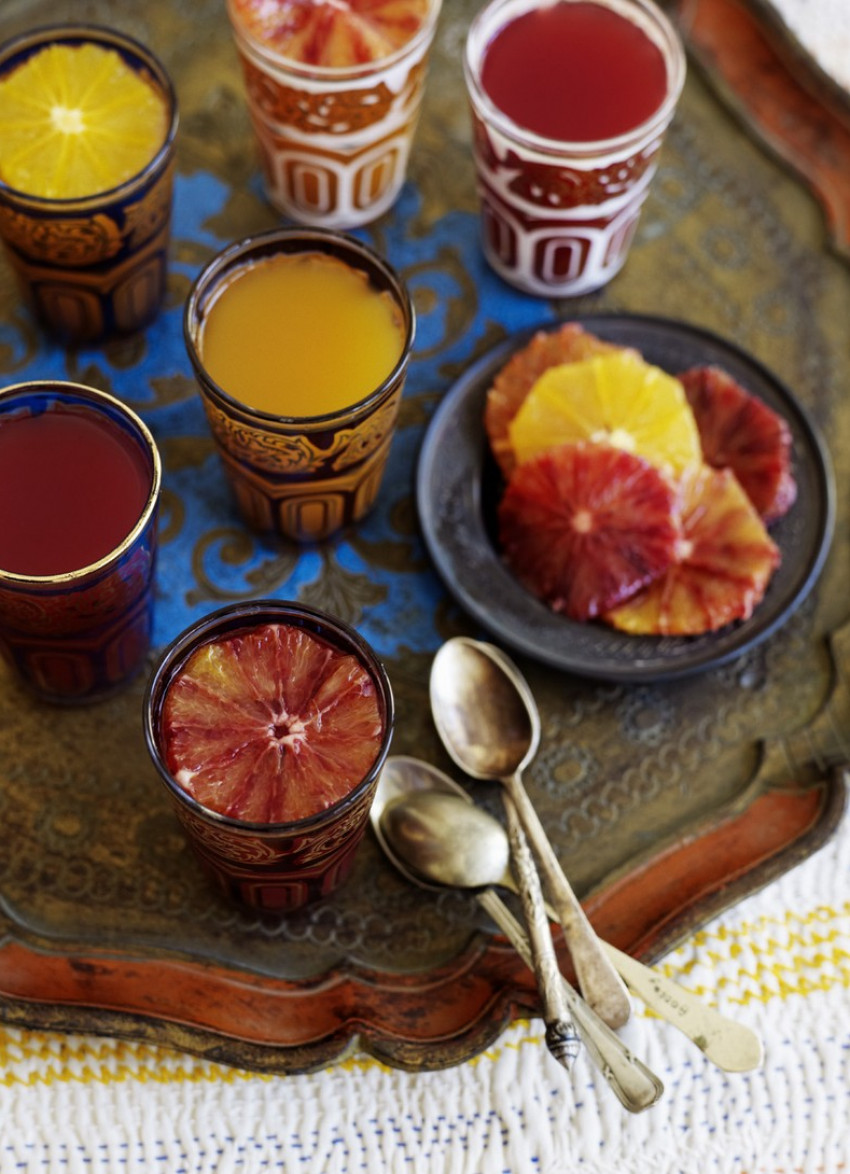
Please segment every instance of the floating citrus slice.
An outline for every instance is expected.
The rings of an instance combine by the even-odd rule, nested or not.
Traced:
[[[507,433],[517,463],[522,463],[557,444],[584,441],[604,442],[640,456],[663,471],[676,475],[702,460],[697,426],[680,382],[662,370],[645,362],[635,351],[620,351],[550,368],[538,378],[510,425]]]
[[[644,459],[608,445],[579,443],[548,450],[514,469],[498,510],[500,544],[506,560],[520,581],[550,606],[576,620],[587,620],[615,606],[663,572],[673,559],[679,532],[674,516],[675,493],[667,479]]]
[[[323,640],[293,625],[268,624],[200,646],[189,658],[166,693],[161,720],[162,755],[173,778],[203,806],[236,819],[255,822],[291,822],[318,813],[350,792],[368,773],[380,748],[383,721],[373,679],[356,657],[339,652]]]
[[[91,196],[119,185],[144,170],[165,140],[169,118],[164,99],[123,61],[118,52],[90,43],[74,46],[56,43],[34,54],[0,82],[0,178],[11,187],[31,195],[55,200]]]
[[[747,391],[726,372],[716,367],[701,367],[692,369],[679,376],[697,422],[705,461],[717,468],[730,467],[763,519],[768,522],[778,519],[788,511],[796,498],[796,484],[791,469],[792,438],[788,423],[759,398]]]
[[[614,627],[633,634],[689,636],[717,630],[736,620],[746,620],[763,597],[772,574],[779,562],[779,551],[766,532],[764,524],[731,470],[715,470],[706,464],[682,478],[682,537],[678,545],[676,561],[654,582],[604,617]]]
[[[232,0],[232,11],[250,34],[282,55],[304,64],[338,68],[346,68],[380,60],[404,46],[422,27],[430,6],[429,0]]]
[[[548,368],[589,358],[594,355],[612,353],[619,349],[586,331],[577,323],[570,322],[553,331],[538,331],[523,348],[514,353],[497,375],[487,393],[484,417],[484,424],[492,452],[505,478],[509,477],[516,463],[508,435],[509,425],[537,380]]]

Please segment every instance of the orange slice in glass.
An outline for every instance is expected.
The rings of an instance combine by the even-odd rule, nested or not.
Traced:
[[[603,617],[616,628],[634,634],[689,636],[714,631],[736,620],[747,619],[762,599],[781,556],[752,503],[730,469],[717,470],[705,465],[682,478],[681,536],[675,562],[655,581],[629,600]]]
[[[374,680],[359,660],[296,626],[268,623],[200,646],[189,658],[167,690],[161,716],[161,737],[164,760],[173,778],[203,806],[238,820],[268,823],[296,821],[318,813],[349,793],[366,775],[377,757],[383,733],[383,721]]]
[[[425,22],[430,6],[429,0],[232,0],[232,12],[251,35],[281,55],[304,64],[335,68],[348,68],[379,60],[392,54],[412,39]]]
[[[695,420],[680,382],[659,368],[649,364],[633,351],[619,351],[549,368],[537,380],[508,427],[508,439],[518,465],[554,446],[582,441],[603,442],[644,458],[651,464],[674,477],[701,461],[700,440]]]
[[[69,45],[56,43],[36,53],[0,81],[0,179],[14,189],[38,197],[53,199],[81,198],[112,189],[144,170],[166,139],[169,117],[164,99],[113,50],[91,43]]]

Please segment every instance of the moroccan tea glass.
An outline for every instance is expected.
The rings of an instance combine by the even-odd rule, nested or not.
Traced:
[[[344,68],[309,66],[283,56],[251,34],[239,16],[237,5],[228,0],[228,11],[243,70],[248,108],[260,153],[268,199],[281,213],[302,224],[349,229],[372,221],[392,206],[403,184],[424,93],[428,57],[442,0],[432,0],[424,23],[411,40],[387,57]]]
[[[90,387],[63,381],[43,381],[13,385],[0,390],[0,425],[58,410],[84,413],[120,431],[130,441],[140,476],[149,482],[148,494],[137,520],[120,543],[97,561],[60,574],[23,574],[0,568],[0,651],[34,693],[43,700],[66,704],[91,702],[111,694],[128,684],[143,668],[150,646],[153,611],[153,585],[157,546],[157,520],[161,481],[161,461],[154,439],[143,421],[114,396]],[[11,509],[23,509],[23,503],[14,502]]]
[[[148,687],[144,703],[143,724],[147,748],[190,846],[213,885],[232,901],[273,912],[288,912],[332,893],[348,878],[366,827],[380,771],[389,751],[394,723],[394,700],[387,672],[369,643],[344,621],[312,607],[292,601],[262,600],[225,606],[188,628],[162,653]],[[294,822],[268,823],[248,822],[225,816],[202,805],[174,780],[164,762],[160,734],[162,709],[169,686],[192,653],[202,645],[267,623],[297,626],[357,659],[373,680],[384,725],[373,763],[354,788],[323,811]]]
[[[27,302],[46,329],[65,345],[96,343],[109,336],[137,331],[150,323],[157,314],[165,295],[178,115],[176,93],[164,67],[149,49],[123,33],[96,25],[72,24],[39,28],[0,45],[0,77],[5,76],[49,45],[79,46],[90,43],[117,52],[134,72],[146,80],[165,105],[168,131],[162,145],[141,172],[107,191],[80,198],[45,198],[18,191],[0,180],[0,238]]]
[[[251,528],[303,543],[322,540],[364,517],[375,504],[385,470],[414,339],[415,317],[409,293],[395,270],[372,249],[349,236],[327,229],[276,229],[232,244],[212,259],[198,277],[187,300],[184,317],[184,336],[211,431],[243,518]],[[338,411],[311,417],[277,415],[254,409],[238,401],[212,379],[204,364],[202,336],[207,311],[226,284],[246,266],[280,254],[321,253],[365,274],[373,290],[390,295],[402,318],[403,341],[401,356],[383,381],[368,396]],[[286,357],[281,355],[281,372],[285,375]]]
[[[465,44],[464,72],[472,119],[474,160],[480,204],[482,247],[487,261],[495,272],[519,290],[543,297],[577,296],[593,291],[610,281],[625,263],[657,165],[665,132],[673,117],[684,82],[687,61],[678,35],[665,14],[649,0],[592,0],[633,22],[659,48],[666,67],[667,91],[659,107],[646,121],[617,137],[591,142],[569,142],[546,138],[520,126],[495,105],[482,84],[482,63],[491,40],[510,22],[541,7],[541,0],[493,0],[472,21]]]

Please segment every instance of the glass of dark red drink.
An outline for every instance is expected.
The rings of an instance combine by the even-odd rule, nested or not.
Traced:
[[[481,207],[484,254],[496,272],[523,291],[549,297],[581,295],[605,285],[624,264],[657,163],[664,133],[674,114],[685,76],[685,56],[680,40],[666,16],[649,0],[494,0],[474,19],[467,37],[464,66],[473,124],[473,145]]]
[[[164,651],[149,684],[144,707],[144,730],[148,749],[192,849],[217,888],[232,901],[275,912],[286,912],[332,893],[347,877],[364,833],[380,770],[389,750],[394,718],[393,696],[386,671],[372,648],[353,628],[333,616],[295,601],[263,600],[227,606],[188,628]]]
[[[13,385],[0,391],[0,651],[41,698],[57,702],[87,702],[107,695],[124,685],[142,668],[149,649],[161,465],[154,439],[141,419],[116,398],[98,390],[70,382],[48,381]]]

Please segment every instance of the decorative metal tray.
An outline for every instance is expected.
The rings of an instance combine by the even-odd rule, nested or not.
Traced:
[[[159,51],[177,79],[182,111],[173,257],[167,311],[143,337],[80,353],[48,347],[25,317],[5,263],[0,263],[0,365],[5,383],[49,373],[114,389],[150,422],[164,456],[165,488],[156,639],[163,644],[190,621],[230,600],[270,595],[301,599],[335,612],[359,628],[384,657],[397,698],[396,754],[418,754],[451,773],[427,714],[430,659],[443,638],[477,629],[443,587],[421,543],[412,474],[428,423],[445,393],[474,362],[517,331],[575,313],[639,311],[688,319],[735,343],[780,374],[828,438],[847,434],[846,270],[823,249],[822,222],[797,185],[729,122],[711,90],[693,73],[628,265],[610,287],[573,308],[516,296],[488,273],[481,259],[456,49],[475,4],[470,0],[445,5],[407,190],[396,209],[367,234],[409,281],[418,312],[417,344],[385,486],[375,513],[360,529],[310,553],[258,543],[240,527],[214,456],[181,342],[181,305],[191,278],[222,244],[276,222],[260,192],[237,64],[219,0],[154,0],[129,14],[116,0],[89,0],[87,17],[123,27]],[[258,917],[222,902],[209,888],[187,848],[144,750],[140,717],[144,679],[119,698],[79,711],[39,707],[0,668],[0,1019],[17,1025],[114,1034],[168,1044],[226,1063],[279,1073],[309,1070],[358,1047],[402,1068],[438,1068],[476,1055],[513,1019],[537,1011],[532,979],[468,894],[414,891],[384,860],[368,834],[351,881],[337,897],[287,918]],[[845,454],[836,446],[837,522],[832,554],[814,591],[771,638],[696,677],[665,684],[587,681],[526,658],[519,661],[540,705],[544,737],[526,784],[594,924],[617,945],[650,961],[718,912],[816,850],[834,829],[845,804],[843,732],[849,728],[846,568],[849,564]],[[11,0],[7,31],[79,14],[69,0]],[[475,784],[475,799],[498,810],[496,788]]]

